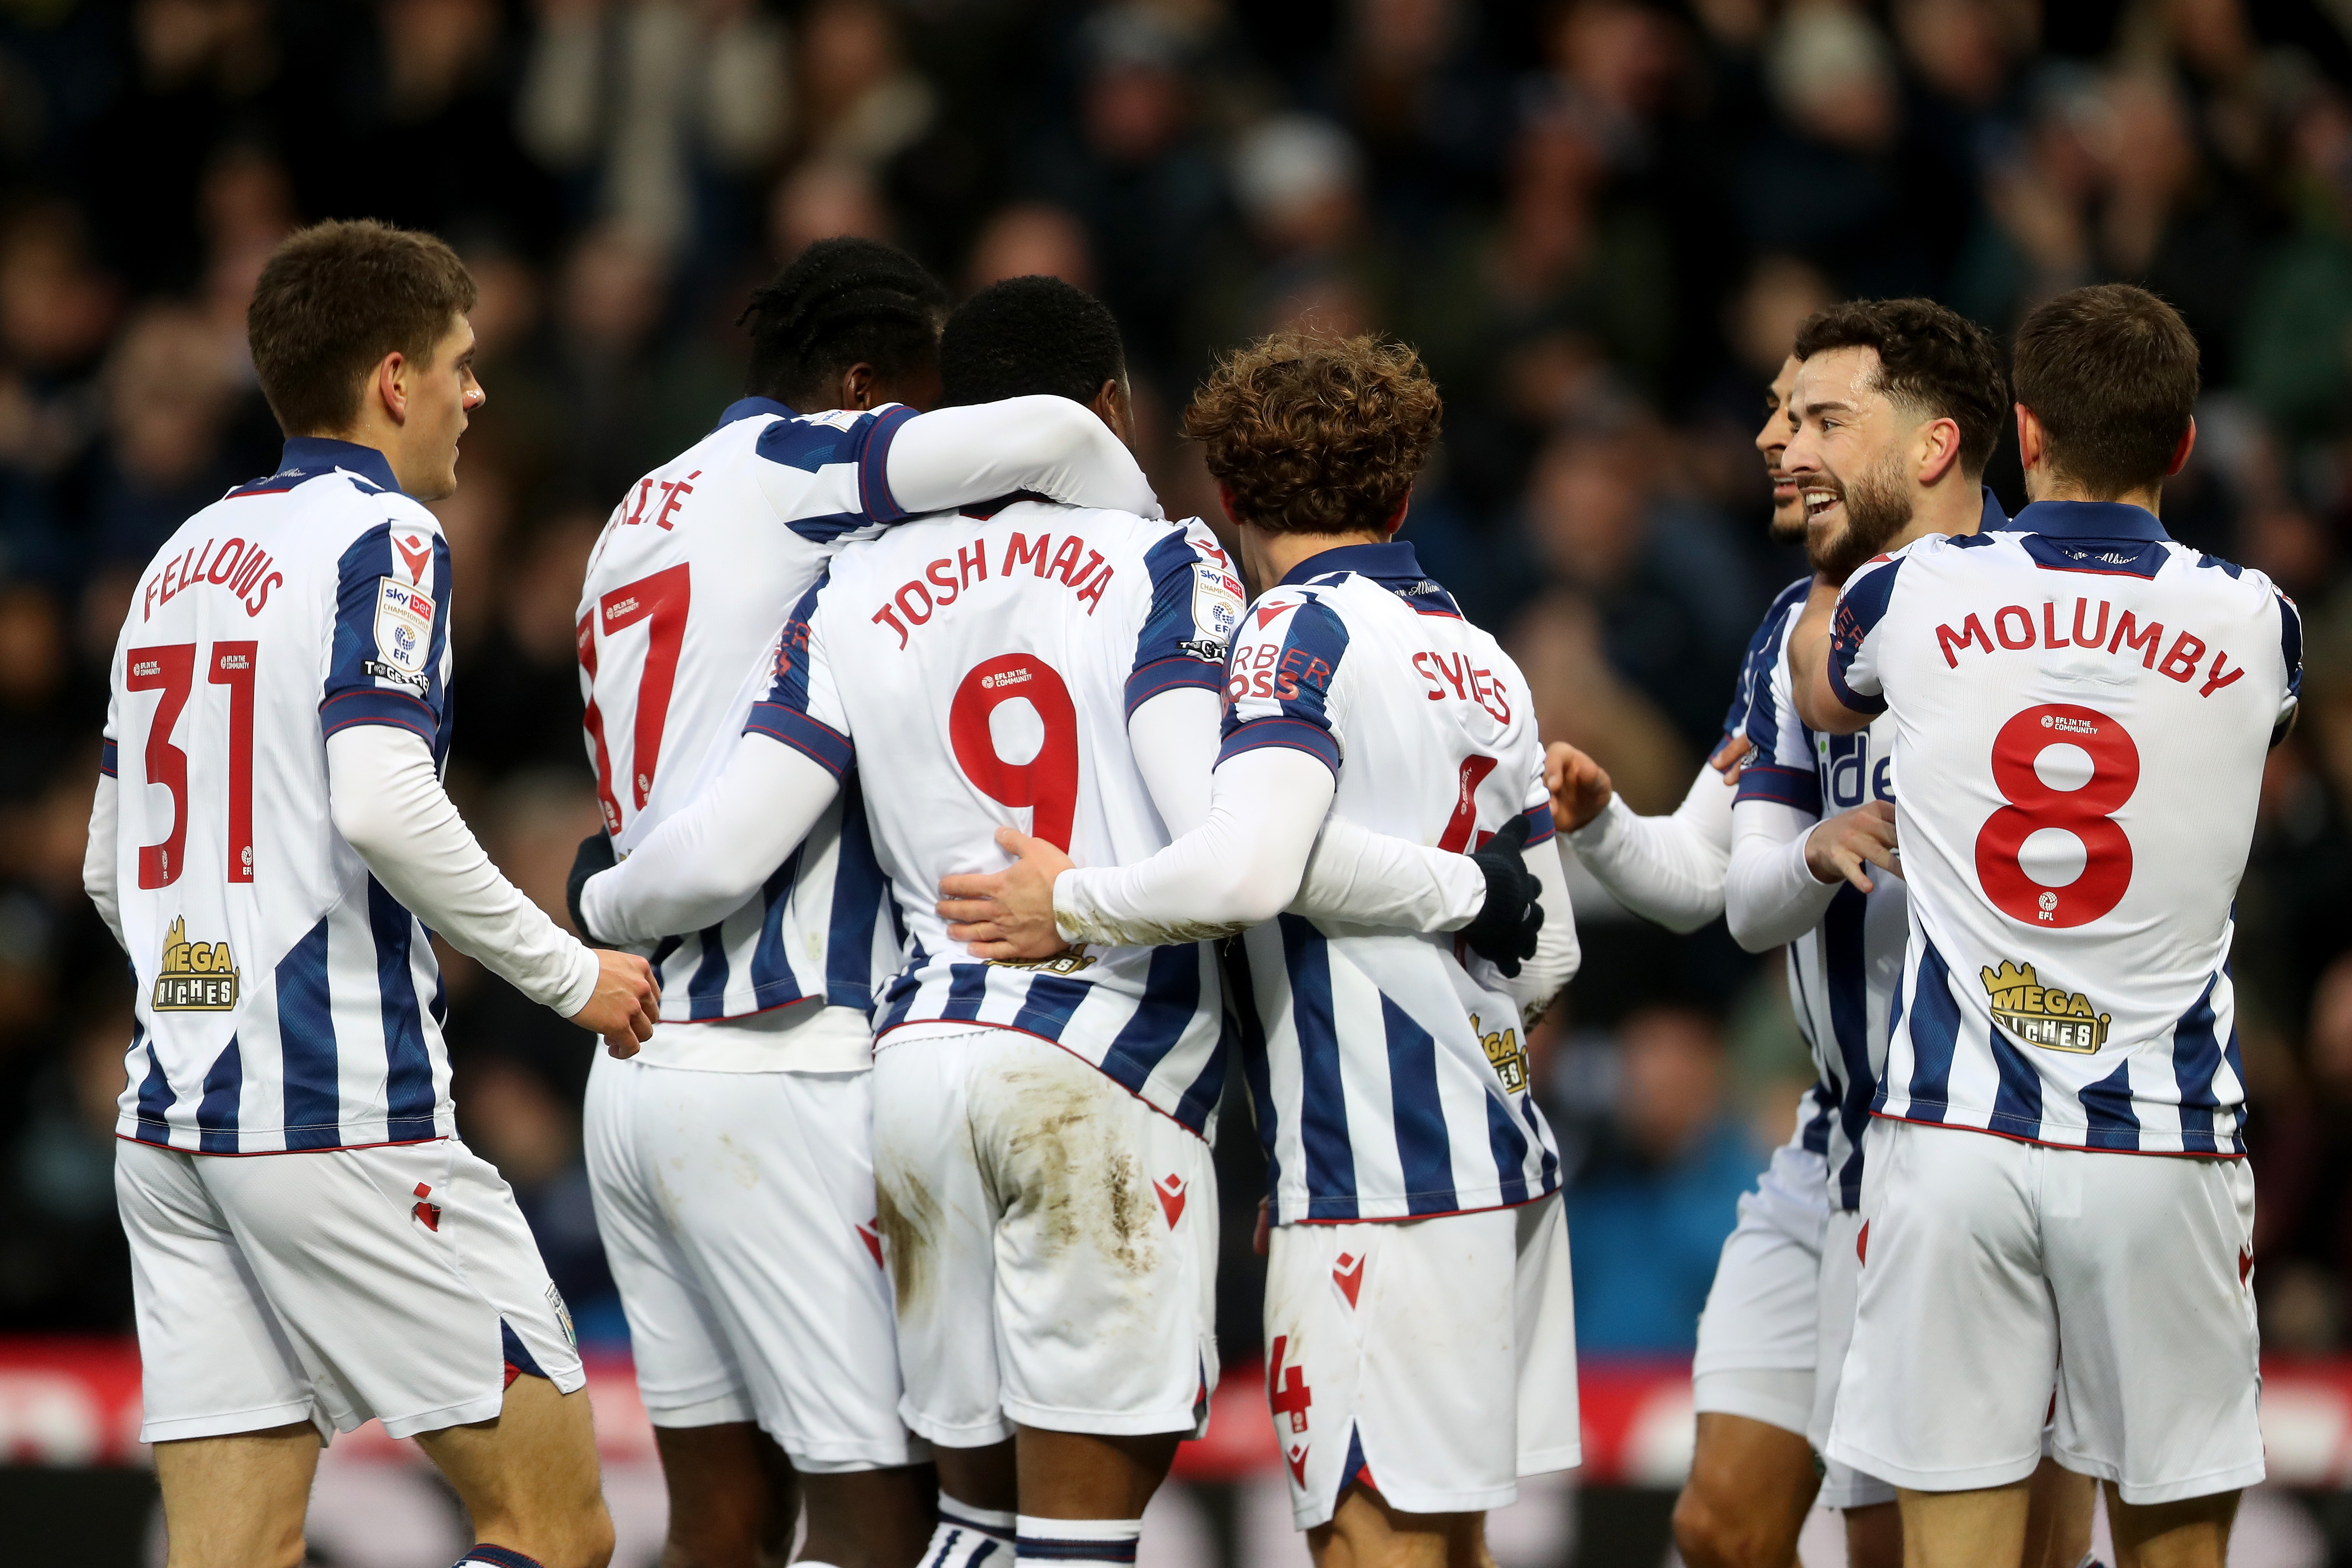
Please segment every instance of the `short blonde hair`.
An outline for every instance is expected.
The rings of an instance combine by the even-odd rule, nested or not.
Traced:
[[[1210,472],[1223,484],[1237,521],[1281,532],[1339,533],[1386,528],[1405,500],[1439,433],[1443,405],[1437,390],[1412,348],[1370,335],[1349,337],[1293,330],[1262,338],[1223,358],[1199,389],[1183,416],[1182,434],[1203,446]]]

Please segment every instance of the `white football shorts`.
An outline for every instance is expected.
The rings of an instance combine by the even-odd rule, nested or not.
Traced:
[[[1013,1423],[1050,1430],[1122,1436],[1202,1431],[1218,1370],[1213,1334],[1218,1210],[1209,1145],[1075,1056],[1041,1039],[1007,1028],[890,1038],[876,1052],[874,1142],[883,1244],[896,1293],[906,1425],[936,1445],[983,1447],[1013,1436]]]
[[[1817,1451],[1823,1454],[1823,1480],[1816,1502],[1834,1509],[1853,1509],[1897,1501],[1895,1485],[1836,1458],[1825,1457],[1833,1416],[1844,1383],[1843,1372],[1853,1336],[1862,1258],[1863,1215],[1859,1210],[1842,1210],[1830,1215],[1824,1234],[1819,1279],[1820,1349],[1807,1435]]]
[[[892,1310],[875,1220],[869,1072],[715,1071],[640,1064],[598,1053],[585,1100],[585,1152],[601,1235],[629,1322],[639,1391],[654,1425],[669,1428],[755,1421],[805,1473],[905,1466],[920,1458],[898,1415],[900,1388]]]
[[[502,1408],[509,1363],[570,1394],[585,1384],[566,1310],[509,1186],[491,1166],[453,1137],[410,1144],[244,1156],[199,1154],[119,1140],[115,1172],[119,1210],[131,1251],[142,1374],[142,1443],[254,1432],[308,1420],[324,1439],[375,1416],[395,1438],[496,1418]]]
[[[1475,1512],[1516,1501],[1518,1478],[1573,1468],[1581,1461],[1569,1243],[1561,1201],[1556,1194],[1519,1206],[1417,1220],[1277,1226],[1273,1232],[1267,1271],[1265,1321],[1268,1397],[1289,1475],[1295,1523],[1304,1531],[1329,1521],[1347,1486],[1359,1480],[1401,1510],[1416,1513]]]
[[[1830,1435],[1830,1456],[1915,1490],[1947,1491],[2003,1485],[2027,1477],[2041,1458],[2043,1416],[2056,1390],[2052,1451],[2064,1468],[2116,1483],[2126,1504],[2150,1505],[2242,1489],[2263,1479],[2257,1331],[2250,1276],[2254,1182],[2244,1161],[2052,1148],[1975,1131],[1875,1119],[1867,1134],[1858,1312]]]
[[[1804,1436],[1813,1400],[1819,1335],[1818,1307],[1821,1253],[1829,1208],[1825,1156],[1792,1141],[1777,1149],[1754,1190],[1738,1199],[1737,1226],[1724,1242],[1716,1275],[1698,1323],[1693,1377],[1695,1411],[1738,1415]]]

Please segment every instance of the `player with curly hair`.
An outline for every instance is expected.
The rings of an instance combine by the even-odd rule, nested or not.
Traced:
[[[1517,1477],[1572,1467],[1580,1460],[1567,1241],[1552,1137],[1529,1092],[1525,1033],[1571,973],[1578,957],[1527,686],[1512,662],[1393,538],[1442,418],[1438,393],[1411,349],[1375,339],[1291,332],[1255,342],[1218,365],[1186,413],[1261,593],[1242,620],[1226,668],[1223,734],[1206,822],[1146,861],[1082,868],[1053,844],[1000,835],[1023,858],[1005,874],[947,878],[940,910],[975,954],[1003,963],[1184,933],[1240,936],[1231,971],[1256,1026],[1244,1030],[1244,1068],[1269,1167],[1268,1391],[1290,1476],[1294,1513],[1318,1565],[1483,1563],[1483,1511],[1516,1499]],[[1447,933],[1407,934],[1318,917],[1293,905],[1310,847],[1349,826],[1457,849],[1501,850],[1524,866],[1550,911],[1498,965]]]

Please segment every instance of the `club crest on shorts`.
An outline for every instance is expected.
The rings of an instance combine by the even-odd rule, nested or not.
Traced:
[[[173,921],[167,932],[151,1004],[156,1011],[230,1011],[236,1006],[238,994],[238,973],[226,942],[207,942],[185,938],[184,917]]]
[[[1481,1047],[1507,1092],[1518,1092],[1526,1088],[1528,1080],[1527,1055],[1515,1027],[1495,1032],[1485,1032],[1479,1017],[1475,1012],[1470,1017],[1471,1027],[1477,1033]]]
[[[2026,1044],[2082,1054],[2095,1053],[2105,1045],[2112,1015],[2095,1012],[2086,994],[2038,984],[2034,965],[2004,960],[1998,968],[1981,967],[1980,979],[1991,998],[1990,1006],[1994,1020],[2019,1040]]]
[[[368,674],[415,687],[424,687],[436,601],[415,587],[390,576],[380,577],[374,626],[377,659],[369,662]]]

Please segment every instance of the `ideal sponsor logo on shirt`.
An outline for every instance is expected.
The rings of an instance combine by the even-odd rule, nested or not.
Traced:
[[[236,1006],[238,992],[238,974],[227,942],[189,942],[184,936],[184,917],[175,920],[168,929],[152,1003],[156,1011],[228,1011]]]
[[[1979,978],[1990,994],[1993,1019],[2022,1043],[2081,1054],[2094,1053],[2104,1046],[2112,1021],[2110,1014],[2097,1013],[2085,994],[2039,984],[2034,966],[2003,960],[1998,968],[1981,967]]]

